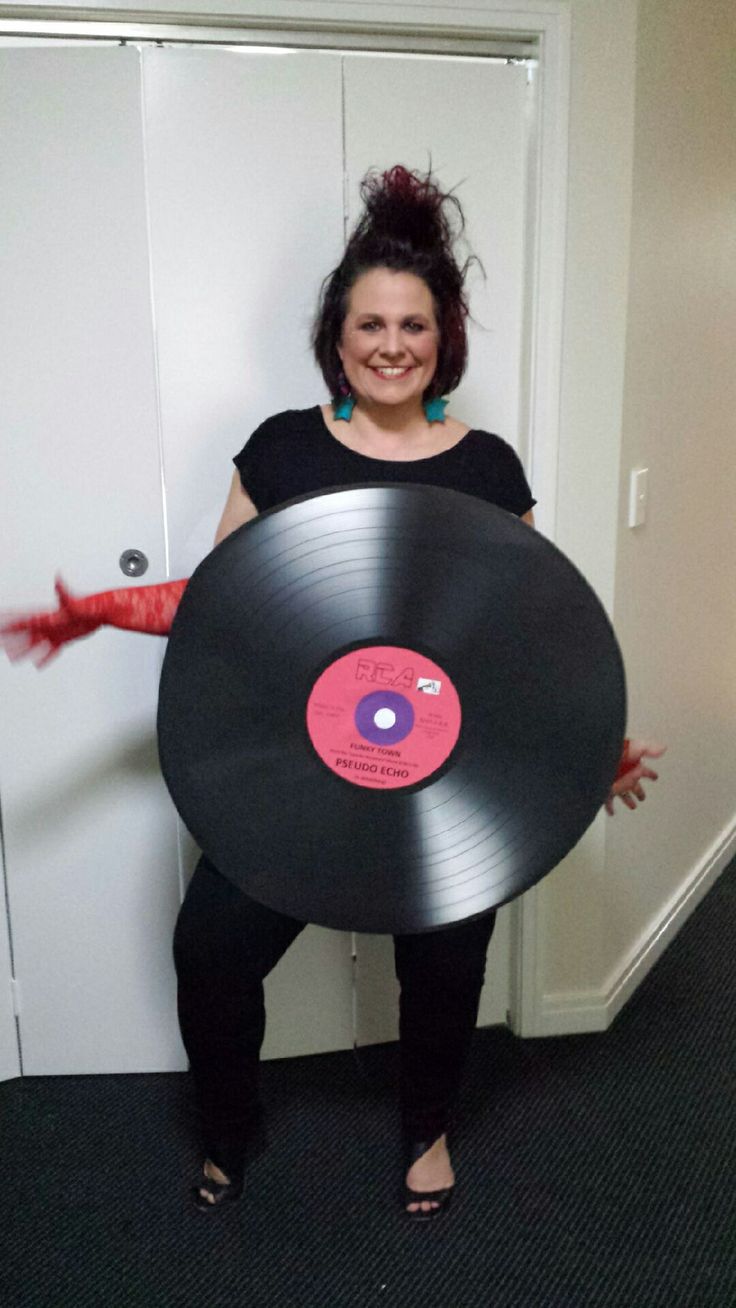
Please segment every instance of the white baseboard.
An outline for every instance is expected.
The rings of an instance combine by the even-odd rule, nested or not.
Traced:
[[[542,996],[536,1018],[534,1034],[540,1036],[579,1034],[606,1030],[684,924],[723,870],[736,855],[736,815],[691,871],[677,892],[600,989],[573,993],[552,993]]]

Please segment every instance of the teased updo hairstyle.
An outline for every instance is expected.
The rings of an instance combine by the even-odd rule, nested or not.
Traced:
[[[385,172],[371,172],[362,180],[360,193],[365,209],[349,239],[342,261],[323,282],[312,338],[313,351],[332,398],[340,396],[341,364],[337,350],[347,312],[350,289],[360,276],[377,267],[414,274],[424,281],[432,293],[439,330],[437,369],[424,395],[428,399],[447,394],[458,386],[467,364],[466,319],[469,311],[463,285],[470,259],[460,268],[453,253],[453,244],[465,227],[461,207],[454,194],[443,194],[429,172],[424,175],[398,165]],[[452,205],[458,228],[455,232],[447,211]]]

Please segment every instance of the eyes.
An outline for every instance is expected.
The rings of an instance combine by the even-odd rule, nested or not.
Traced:
[[[402,330],[408,331],[410,334],[417,335],[430,330],[428,324],[414,319],[408,319],[401,324]],[[368,319],[358,324],[358,330],[369,334],[379,332],[383,327],[383,322],[378,319]]]

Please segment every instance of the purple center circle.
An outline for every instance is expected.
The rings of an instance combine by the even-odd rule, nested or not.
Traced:
[[[356,727],[363,738],[375,744],[392,745],[399,743],[411,732],[414,724],[414,711],[412,705],[403,695],[391,690],[379,690],[368,694],[361,699],[356,707],[354,717]],[[382,710],[388,710],[395,715],[394,724],[388,727],[381,727],[375,722],[376,714]]]

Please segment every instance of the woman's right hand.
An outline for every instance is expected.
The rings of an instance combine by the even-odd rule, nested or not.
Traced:
[[[73,596],[59,578],[55,585],[59,606],[57,610],[5,618],[0,624],[0,642],[12,660],[30,655],[38,667],[44,666],[56,655],[63,644],[87,636],[103,625],[161,636],[168,635],[188,578],[150,585],[121,588],[84,596]]]
[[[10,619],[10,615],[5,615],[0,623],[0,644],[12,661],[25,657],[30,657],[40,669],[57,655],[62,645],[90,634],[102,624],[101,617],[75,611],[73,598],[61,579],[57,578],[55,588],[59,604],[58,609],[22,615]]]

